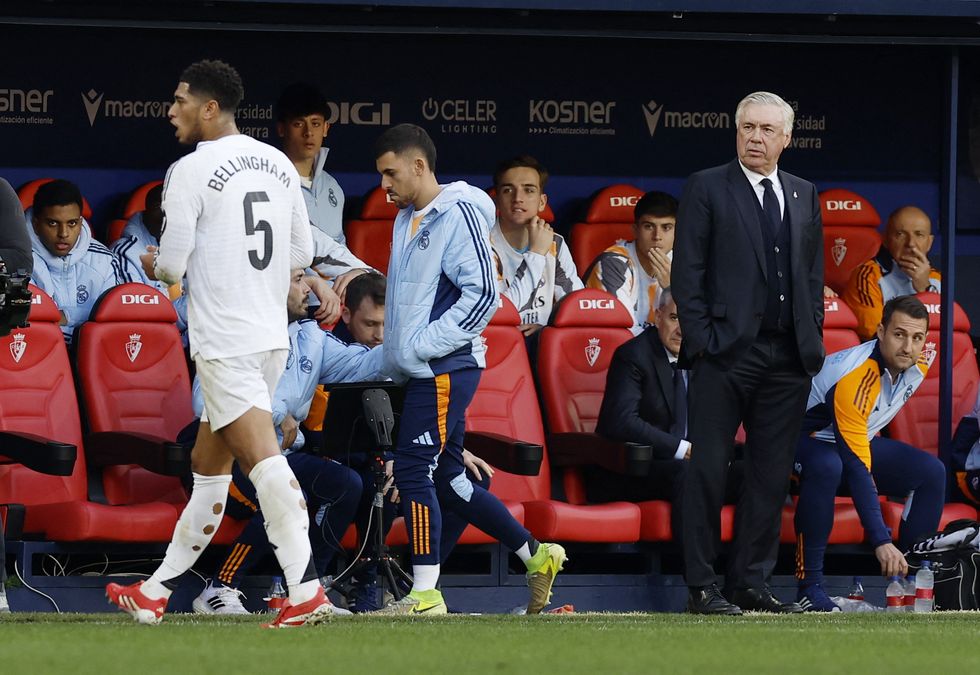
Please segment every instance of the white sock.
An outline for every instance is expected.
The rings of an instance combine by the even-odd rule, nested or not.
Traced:
[[[519,557],[522,562],[526,563],[532,556],[530,549],[529,542],[525,542],[519,549],[515,551],[516,555]]]
[[[413,565],[413,591],[426,591],[435,589],[437,583],[440,575],[440,564],[432,565]]]
[[[194,473],[192,494],[177,523],[173,536],[162,563],[150,578],[141,585],[141,592],[150,599],[169,598],[172,591],[162,582],[177,578],[191,568],[212,539],[221,522],[225,507],[231,475],[206,476]]]
[[[285,457],[279,454],[256,463],[248,477],[254,485],[260,508],[264,516],[266,533],[282,570],[288,587],[290,603],[294,606],[313,598],[320,586],[318,578],[303,582],[303,578],[312,563],[312,555],[308,532],[309,518],[306,503],[298,482]]]

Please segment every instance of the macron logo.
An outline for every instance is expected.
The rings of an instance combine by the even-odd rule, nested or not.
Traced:
[[[434,446],[430,433],[428,431],[413,440],[412,443],[416,445],[429,446]]]
[[[90,125],[90,126],[94,126],[94,122],[100,108],[104,94],[100,94],[93,89],[90,89],[87,93],[83,92],[82,97],[83,102]]]
[[[658,105],[654,100],[650,100],[649,102],[643,105],[643,110],[650,137],[653,137],[658,126],[663,110],[663,104]]]

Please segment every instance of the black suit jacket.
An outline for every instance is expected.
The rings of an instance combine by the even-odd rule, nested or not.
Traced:
[[[8,273],[13,273],[23,269],[29,276],[33,270],[33,257],[30,239],[27,228],[32,226],[25,223],[23,209],[16,193],[6,180],[0,178],[0,260],[4,261]]]
[[[768,280],[759,215],[759,202],[738,161],[695,173],[687,181],[680,203],[677,220],[671,278],[671,286],[684,337],[680,362],[687,367],[695,357],[704,354],[715,358],[724,364],[734,364],[757,337],[766,305]],[[812,376],[819,371],[825,355],[822,342],[823,288],[822,224],[817,191],[813,184],[779,170],[790,226],[792,291],[794,330],[800,358],[805,370]]]
[[[612,440],[633,442],[652,445],[654,459],[673,459],[682,438],[668,433],[674,418],[673,372],[663,345],[655,329],[651,328],[622,345],[616,350],[608,370],[606,388],[597,423],[597,432]]]

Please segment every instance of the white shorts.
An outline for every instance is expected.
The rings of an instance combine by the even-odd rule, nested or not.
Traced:
[[[253,407],[272,413],[272,398],[279,380],[284,370],[288,354],[286,348],[233,357],[207,360],[198,355],[194,357],[204,402],[201,421],[209,423],[212,430],[218,430],[235,421]]]

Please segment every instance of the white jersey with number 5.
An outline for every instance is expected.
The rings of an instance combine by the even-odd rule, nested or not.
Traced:
[[[174,163],[168,171],[163,192],[164,227],[155,266],[156,277],[170,284],[186,276],[188,326],[191,355],[201,354],[205,359],[225,358],[289,347],[286,307],[291,268],[306,267],[312,262],[313,252],[309,218],[294,165],[281,151],[244,135],[239,134],[199,143],[195,151]]]

